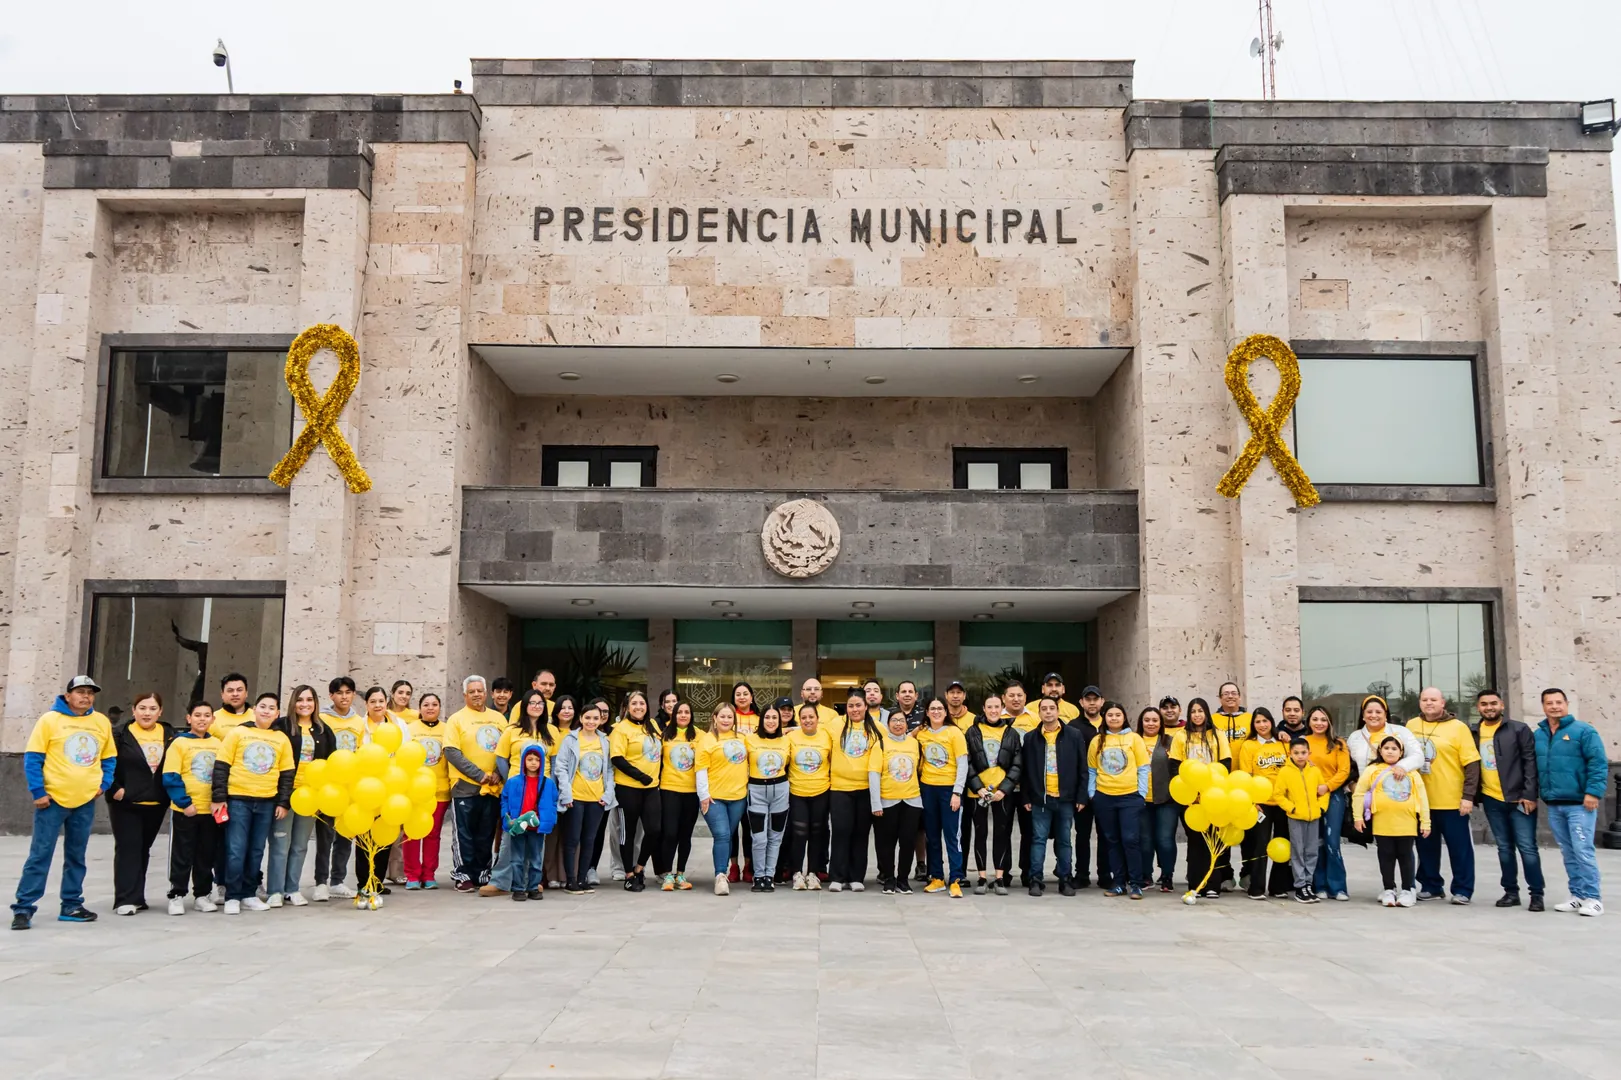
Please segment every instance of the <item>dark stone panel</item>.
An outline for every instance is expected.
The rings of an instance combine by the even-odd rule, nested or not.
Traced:
[[[610,503],[580,502],[577,513],[577,528],[583,532],[595,531],[600,532],[619,531],[623,529],[623,504],[616,502]]]
[[[514,531],[505,534],[502,557],[509,561],[524,562],[550,562],[552,555],[552,544],[553,534],[549,532],[531,532]]]
[[[1295,194],[1415,196],[1546,197],[1547,150],[1540,148],[1357,146],[1271,146],[1233,145],[1222,147],[1215,160],[1221,198],[1234,194]]]

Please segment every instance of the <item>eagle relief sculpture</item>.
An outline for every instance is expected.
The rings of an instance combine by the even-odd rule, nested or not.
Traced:
[[[763,553],[767,562],[775,572],[790,578],[808,578],[825,571],[839,554],[840,530],[834,516],[820,503],[806,498],[782,503],[768,514],[761,535]]]

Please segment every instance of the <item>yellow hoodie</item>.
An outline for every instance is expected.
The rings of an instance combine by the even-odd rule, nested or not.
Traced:
[[[1321,770],[1314,764],[1309,763],[1303,768],[1290,761],[1273,778],[1275,802],[1291,819],[1310,822],[1319,820],[1327,808],[1330,797],[1327,793],[1319,795],[1316,790],[1325,783]]]

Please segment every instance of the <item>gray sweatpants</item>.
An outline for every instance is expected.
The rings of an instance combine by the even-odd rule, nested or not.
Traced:
[[[1319,821],[1306,822],[1290,818],[1288,822],[1290,847],[1290,859],[1294,888],[1309,888],[1313,882],[1319,858]]]
[[[775,875],[778,858],[788,818],[789,796],[788,784],[785,780],[774,784],[764,784],[752,781],[748,785],[747,811],[752,829],[753,869],[755,876],[770,878]]]

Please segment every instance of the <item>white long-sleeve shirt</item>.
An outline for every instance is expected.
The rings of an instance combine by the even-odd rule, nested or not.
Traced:
[[[1361,728],[1353,732],[1346,741],[1351,761],[1363,772],[1373,763],[1381,760],[1378,756],[1378,744],[1387,734],[1394,735],[1402,742],[1404,750],[1402,758],[1396,764],[1405,771],[1412,772],[1419,770],[1425,762],[1423,748],[1418,737],[1404,727],[1389,722],[1371,741],[1367,729]]]

